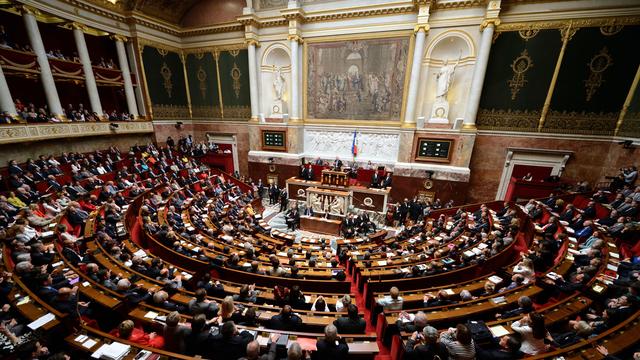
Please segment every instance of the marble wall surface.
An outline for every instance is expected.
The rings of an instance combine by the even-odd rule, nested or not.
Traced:
[[[563,179],[580,181],[585,180],[593,185],[600,181],[605,181],[604,176],[615,175],[620,167],[636,164],[640,150],[624,149],[616,141],[610,140],[558,138],[537,138],[529,136],[525,136],[490,134],[479,134],[476,139],[470,164],[471,178],[467,194],[467,202],[478,202],[494,200],[497,192],[507,153],[507,148],[512,147],[572,151],[573,155],[569,160],[563,173]]]

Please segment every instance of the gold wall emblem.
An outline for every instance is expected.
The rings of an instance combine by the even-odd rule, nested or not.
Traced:
[[[207,75],[202,66],[200,66],[197,72],[197,77],[199,81],[199,87],[202,99],[204,100],[206,97],[207,86],[206,83]]]
[[[511,79],[507,81],[508,84],[511,90],[511,99],[515,100],[516,97],[521,88],[522,88],[527,84],[528,80],[525,79],[525,74],[533,65],[532,59],[530,58],[526,49],[524,49],[517,58],[516,57],[510,66],[513,72],[513,75]]]
[[[239,68],[235,62],[234,61],[233,67],[230,74],[233,80],[233,88],[235,95],[236,99],[238,99],[240,95],[241,86],[240,79],[242,74]]]
[[[172,92],[173,84],[171,79],[172,75],[171,69],[168,66],[166,62],[163,62],[163,64],[161,68],[160,73],[163,79],[164,79],[163,84],[169,98],[173,97],[172,96]]]
[[[518,32],[521,38],[526,41],[533,38],[539,33],[540,29],[536,29],[531,28],[527,29],[519,30]]]
[[[613,23],[611,24],[600,27],[600,31],[603,35],[608,36],[612,36],[617,34],[622,31],[624,27],[623,25],[618,25]]]
[[[608,51],[607,47],[603,47],[598,54],[592,57],[588,64],[589,70],[589,74],[588,79],[584,81],[586,93],[586,100],[587,102],[591,100],[593,96],[605,80],[603,80],[603,73],[613,64],[613,60]]]

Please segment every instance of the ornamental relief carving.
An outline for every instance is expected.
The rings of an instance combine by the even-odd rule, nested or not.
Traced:
[[[324,130],[305,130],[304,137],[304,147],[305,153],[311,156],[333,157],[338,156],[344,159],[353,159],[352,148],[354,140],[354,133],[350,130],[340,130],[336,131]],[[356,134],[356,144],[358,149],[357,160],[396,161],[398,156],[400,139],[399,134],[376,133],[368,133],[360,132]]]

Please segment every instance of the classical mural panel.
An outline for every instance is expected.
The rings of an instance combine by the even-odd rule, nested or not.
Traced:
[[[187,73],[191,98],[193,116],[201,118],[221,118],[221,112],[216,65],[212,52],[201,53],[189,54],[186,59],[187,65]]]
[[[312,43],[307,44],[306,102],[307,118],[314,119],[386,120],[399,120],[401,115],[409,39],[410,38],[394,38]]]
[[[477,127],[487,129],[492,129],[526,131],[536,131],[540,115],[552,77],[562,43],[562,39],[558,30],[554,29],[541,30],[535,29],[497,33],[491,52],[483,89],[477,121]]]
[[[240,49],[236,50],[226,50],[219,53],[218,63],[220,74],[220,78],[223,106],[223,118],[246,119],[251,117],[250,106],[249,73],[248,66],[248,53],[246,49]]]
[[[147,88],[152,105],[153,114],[154,118],[183,118],[189,116],[184,74],[182,62],[179,54],[175,52],[150,46],[145,46],[142,52],[142,59],[144,67],[147,84]]]
[[[545,123],[545,131],[553,131],[568,129],[574,133],[582,133],[606,135],[613,134],[618,116],[634,77],[638,64],[636,50],[629,44],[634,44],[640,36],[640,26],[605,26],[579,29],[568,43],[552,100],[549,114]]]

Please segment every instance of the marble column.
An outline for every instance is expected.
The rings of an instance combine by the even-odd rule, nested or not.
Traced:
[[[300,40],[297,36],[293,36],[290,38],[291,66],[291,80],[290,93],[291,91],[289,111],[290,119],[296,121],[300,119],[299,109],[300,99],[299,76],[299,68],[298,53],[299,45],[298,41]]]
[[[17,115],[17,111],[13,100],[1,66],[0,67],[0,112],[8,112],[14,119]]]
[[[93,112],[98,114],[98,116],[102,116],[103,112],[96,82],[94,74],[83,31],[79,25],[74,25],[73,32],[79,57],[82,64],[85,77],[85,82],[91,109]]]
[[[124,39],[119,36],[115,36],[114,39],[116,44],[116,48],[117,52],[120,70],[121,70],[124,82],[125,97],[127,102],[128,112],[133,115],[137,118],[139,115],[133,86],[126,52],[124,44]]]
[[[251,120],[256,121],[258,120],[259,112],[258,84],[257,72],[256,47],[257,44],[256,41],[249,41],[248,46],[249,77],[250,87],[251,118]]]
[[[54,116],[59,117],[64,117],[64,114],[58,94],[53,76],[39,30],[36,18],[32,11],[24,7],[23,17],[28,36],[33,50],[37,57],[37,61],[40,68],[40,77],[42,82],[50,113]]]
[[[469,97],[464,118],[463,129],[472,130],[476,128],[475,124],[482,90],[488,62],[494,30],[495,26],[493,22],[489,22],[484,29],[481,37],[480,46],[474,69],[471,85]]]
[[[420,78],[420,74],[422,61],[422,55],[424,51],[426,32],[425,26],[420,26],[415,37],[414,49],[409,84],[405,114],[404,118],[403,127],[415,127],[416,123],[415,111],[417,100]]]

